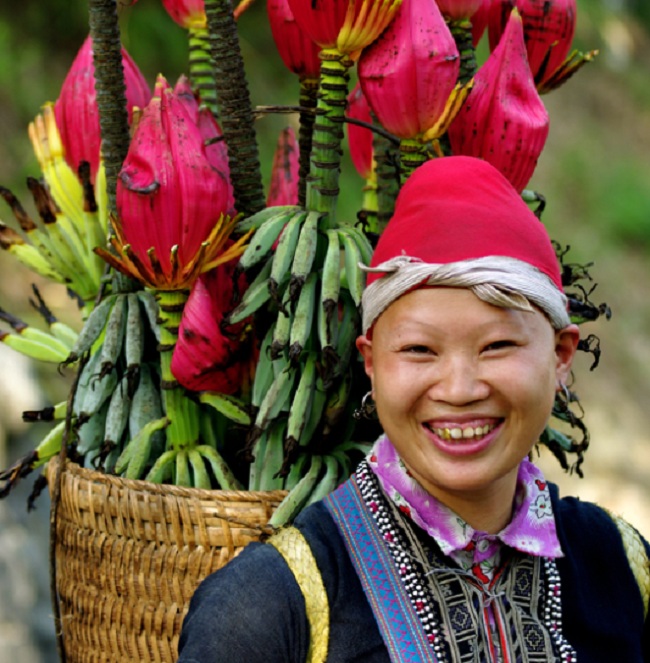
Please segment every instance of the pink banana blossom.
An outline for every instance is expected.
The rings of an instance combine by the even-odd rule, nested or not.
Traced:
[[[269,190],[267,198],[267,206],[297,205],[299,189],[299,148],[293,128],[289,126],[280,132],[273,160]]]
[[[58,98],[54,105],[55,118],[63,146],[67,162],[76,174],[82,161],[87,161],[90,165],[92,182],[94,183],[100,161],[100,145],[101,141],[99,115],[96,98],[94,75],[93,50],[91,37],[87,37],[77,54],[73,63],[65,78]],[[134,105],[142,109],[151,99],[151,91],[141,72],[126,50],[122,48],[122,60],[126,90],[128,118],[131,123]]]
[[[471,19],[472,17],[481,5],[484,0],[436,0],[438,7],[445,18],[456,21],[467,19]]]
[[[363,93],[374,114],[382,126],[400,139],[411,139],[428,134],[443,119],[450,96],[456,85],[460,66],[459,54],[454,40],[434,0],[404,0],[393,21],[377,41],[363,51],[358,64],[359,79]]]
[[[272,35],[279,53],[286,67],[292,72],[300,77],[318,79],[320,71],[319,47],[297,23],[292,11],[288,0],[267,0],[267,11]]]
[[[242,252],[246,235],[224,250],[235,223],[228,215],[231,198],[230,187],[224,168],[212,162],[207,154],[201,130],[186,107],[187,102],[174,93],[164,78],[159,76],[152,100],[143,111],[132,140],[117,183],[117,217],[112,221],[115,232],[112,243],[118,255],[102,249],[95,249],[110,265],[156,290],[177,290],[189,288],[200,274],[234,258]]]
[[[370,179],[373,172],[373,132],[368,128],[352,123],[347,123],[348,141],[351,159],[357,171],[364,180]],[[347,114],[350,118],[372,124],[372,119],[369,105],[358,82],[348,97],[348,110]]]
[[[529,62],[535,82],[540,92],[546,92],[559,86],[584,64],[594,58],[598,51],[592,51],[586,54],[570,51],[575,32],[577,13],[576,0],[492,0],[488,13],[488,31],[491,51],[496,47],[506,26],[511,11],[515,6],[522,16],[524,35]]]
[[[389,25],[402,0],[289,0],[289,5],[298,24],[321,49],[335,49],[356,61],[361,50],[373,42],[384,30]]]
[[[512,13],[499,44],[476,74],[473,88],[464,105],[449,128],[449,136],[453,153],[483,158],[503,173],[515,188],[521,192],[531,178],[546,140],[549,128],[549,117],[535,86],[527,58],[521,17],[515,8]]]
[[[171,371],[181,385],[193,391],[214,391],[226,394],[236,394],[250,379],[254,356],[246,330],[246,321],[226,326],[225,317],[232,308],[235,290],[243,291],[247,285],[244,273],[240,273],[236,281],[235,268],[237,260],[232,260],[200,276],[194,284],[184,308],[177,341],[171,363]]]

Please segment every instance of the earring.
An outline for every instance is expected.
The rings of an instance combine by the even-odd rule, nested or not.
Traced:
[[[572,397],[571,393],[569,389],[564,382],[560,382],[558,391],[561,392],[564,399],[567,404],[568,404],[572,401]]]
[[[371,391],[368,391],[363,397],[361,401],[360,407],[354,410],[353,417],[358,420],[363,419],[361,418],[371,419],[376,410],[376,405],[373,399]]]

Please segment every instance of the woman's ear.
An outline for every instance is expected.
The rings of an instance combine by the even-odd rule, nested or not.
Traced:
[[[373,374],[372,342],[367,335],[361,335],[356,340],[356,346],[363,358],[364,362],[364,368],[367,375],[372,382]]]
[[[571,324],[555,333],[556,372],[557,381],[561,384],[565,383],[568,379],[574,357],[576,353],[580,337],[578,325]]]

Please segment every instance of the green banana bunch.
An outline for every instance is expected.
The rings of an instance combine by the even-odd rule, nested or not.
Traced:
[[[359,306],[365,282],[359,263],[370,263],[372,248],[363,231],[355,227],[327,227],[327,217],[319,212],[294,209],[272,212],[264,209],[262,221],[248,220],[250,226],[257,229],[240,260],[239,268],[251,271],[251,286],[228,318],[233,323],[255,314],[272,321],[261,343],[260,354],[252,390],[253,421],[247,439],[247,448],[251,456],[250,489],[272,489],[284,481],[285,488],[296,492],[276,517],[276,523],[306,504],[312,491],[319,495],[331,488],[341,476],[345,450],[331,457],[327,452],[337,434],[353,435],[353,425],[342,426],[346,411],[350,415],[350,395],[361,370],[352,360],[355,340],[360,332]]]

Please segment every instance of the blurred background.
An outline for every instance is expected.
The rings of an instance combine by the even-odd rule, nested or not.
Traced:
[[[592,442],[583,466],[584,478],[564,473],[548,452],[541,450],[539,460],[549,478],[560,484],[561,490],[597,502],[625,516],[650,538],[650,259],[650,85],[650,3],[639,0],[580,0],[576,47],[582,50],[599,49],[599,56],[559,90],[544,97],[551,119],[550,137],[530,186],[548,199],[543,219],[553,239],[570,248],[568,262],[593,263],[589,270],[597,287],[591,297],[595,303],[606,302],[614,312],[611,320],[583,326],[584,332],[599,335],[603,352],[599,368],[590,373],[590,357],[580,356],[576,364],[574,387],[581,397]],[[64,77],[88,32],[86,3],[49,0],[47,10],[35,3],[1,3],[0,8],[0,184],[12,190],[31,212],[25,177],[40,174],[25,130],[44,102],[56,100]],[[49,501],[46,493],[37,500],[37,510],[28,514],[26,506],[33,479],[29,477],[0,506],[0,663],[48,663],[57,661],[50,604],[48,556]],[[34,448],[45,432],[38,424],[22,424],[21,411],[37,409],[66,399],[72,376],[29,361],[0,343],[0,469]],[[158,72],[173,81],[187,69],[186,33],[169,19],[159,0],[141,0],[122,11],[122,40],[152,86]],[[297,104],[298,82],[285,71],[271,39],[263,0],[258,0],[240,20],[241,41],[253,104]],[[73,325],[80,319],[63,288],[43,283],[5,254],[0,252],[0,307],[30,321],[36,320],[28,302],[35,281],[55,314]],[[285,116],[264,117],[257,124],[265,180],[278,133],[290,120]],[[345,160],[341,214],[353,218],[361,201],[361,180]],[[10,210],[0,203],[0,219],[13,226]]]

